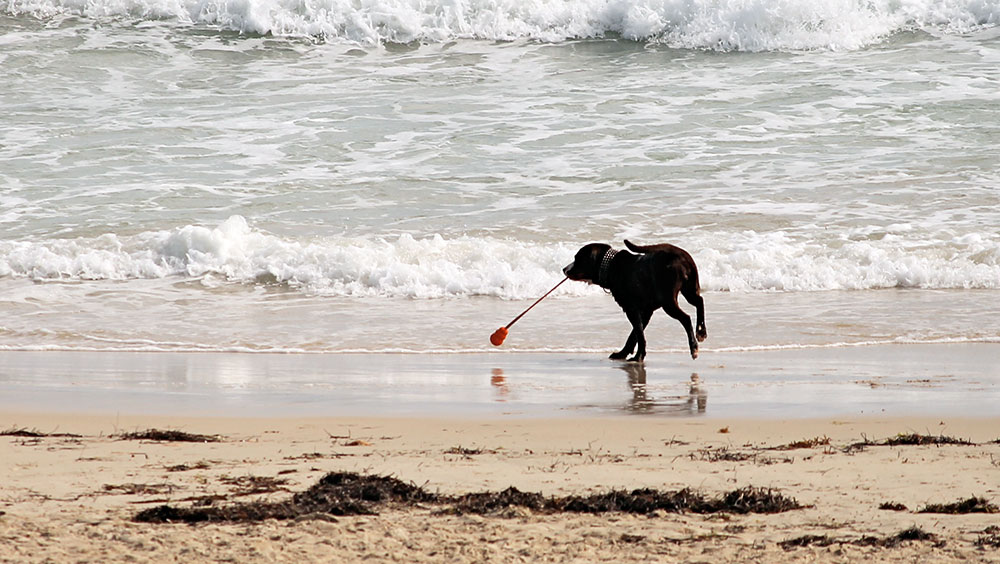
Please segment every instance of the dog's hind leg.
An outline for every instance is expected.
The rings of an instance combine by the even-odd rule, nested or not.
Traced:
[[[695,337],[691,322],[690,316],[680,309],[675,297],[673,301],[663,306],[663,310],[670,316],[678,320],[685,328],[689,343],[690,352],[693,359],[698,358],[698,342]]]
[[[705,313],[704,300],[699,291],[697,283],[693,283],[688,282],[682,288],[682,292],[685,298],[691,305],[695,306],[697,311],[696,336],[698,342],[704,341],[707,337],[707,330],[705,322]]]

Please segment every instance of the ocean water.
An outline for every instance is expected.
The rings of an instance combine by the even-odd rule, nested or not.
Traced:
[[[535,351],[597,359],[621,346],[629,330],[623,314],[600,288],[569,282],[514,326],[504,347],[492,349],[487,337],[562,278],[560,270],[585,242],[670,242],[690,250],[700,268],[709,332],[700,362],[711,363],[712,352],[859,347],[887,343],[1000,343],[1000,0],[696,0],[656,2],[641,0],[7,0],[0,13],[0,351],[152,351],[328,353],[453,353]],[[688,363],[681,325],[659,313],[647,331],[651,358]]]

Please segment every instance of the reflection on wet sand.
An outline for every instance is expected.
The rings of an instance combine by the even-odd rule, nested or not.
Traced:
[[[618,366],[628,375],[628,382],[633,394],[631,399],[624,407],[625,411],[641,414],[676,415],[692,415],[705,413],[707,404],[707,394],[700,386],[700,376],[696,373],[691,373],[688,395],[670,396],[659,398],[651,397],[648,390],[646,369],[643,363],[628,362]]]
[[[490,382],[496,393],[495,401],[502,402],[506,401],[510,391],[502,368],[493,368],[491,372],[491,378]]]

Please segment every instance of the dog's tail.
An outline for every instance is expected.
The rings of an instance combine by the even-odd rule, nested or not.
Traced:
[[[655,252],[656,250],[653,246],[642,246],[636,245],[630,241],[626,239],[624,242],[627,248],[631,251],[637,253],[643,254]]]
[[[644,246],[637,245],[626,239],[624,242],[628,249],[635,253],[644,254],[649,254],[659,252],[671,252],[679,254],[683,256],[688,254],[687,252],[680,248],[670,244],[660,244]]]

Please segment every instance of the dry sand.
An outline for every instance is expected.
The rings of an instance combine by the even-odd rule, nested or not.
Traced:
[[[50,414],[0,413],[0,430],[24,429],[81,436],[0,436],[0,562],[541,562],[660,561],[715,562],[869,561],[880,562],[1000,562],[1000,514],[958,514],[918,513],[929,503],[949,503],[977,496],[1000,503],[1000,419],[903,419],[759,420],[612,418],[538,420],[520,419],[218,419]],[[551,495],[587,494],[642,487],[671,491],[692,487],[711,496],[749,485],[772,488],[808,507],[777,514],[543,514],[516,507],[491,515],[450,515],[428,505],[382,507],[377,515],[229,524],[150,524],[131,521],[138,511],[166,503],[186,508],[205,495],[220,494],[232,501],[285,499],[332,470],[391,475],[447,495],[515,487]],[[221,442],[189,443],[120,439],[113,435],[151,428],[221,436]],[[974,445],[850,446],[866,440],[871,443],[908,433],[966,439]],[[936,537],[932,540],[903,541],[892,547],[853,544],[866,535],[886,539],[914,526]],[[779,544],[808,535],[823,535],[828,542],[787,548]],[[830,443],[792,449],[776,448],[819,437]],[[906,505],[906,511],[878,509],[885,501]],[[252,495],[253,485],[276,490]]]

